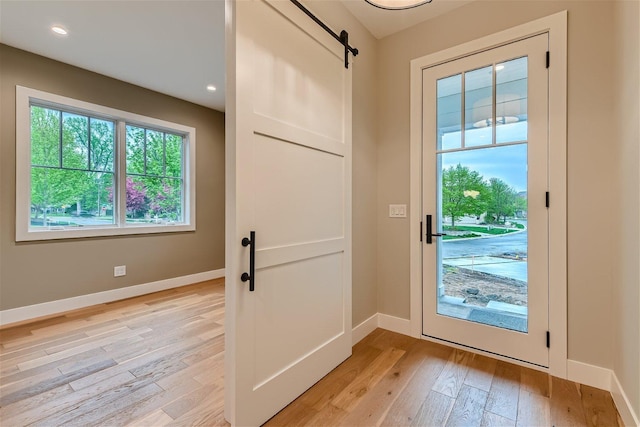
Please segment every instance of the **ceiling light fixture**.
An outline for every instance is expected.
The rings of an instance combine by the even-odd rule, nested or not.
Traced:
[[[374,6],[382,9],[391,10],[400,10],[412,8],[431,2],[433,0],[364,0],[368,3]]]
[[[61,35],[67,35],[68,33],[68,31],[64,28],[60,26],[52,26],[51,29],[54,33]]]
[[[217,90],[217,88],[213,85],[207,85],[206,88],[208,91],[213,92]]]
[[[506,67],[502,64],[499,64],[495,66],[495,70],[498,71],[500,71],[504,69]]]

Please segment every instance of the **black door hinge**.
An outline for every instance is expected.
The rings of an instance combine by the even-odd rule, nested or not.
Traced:
[[[550,348],[550,333],[548,330],[546,333],[546,347],[549,348]]]
[[[546,53],[546,68],[548,69],[550,66],[550,53],[548,50]]]
[[[421,220],[420,225],[420,242],[424,241],[423,240],[422,236],[423,230],[423,223]]]
[[[546,207],[549,208],[550,204],[550,193],[548,192],[547,191],[545,197],[546,203]]]

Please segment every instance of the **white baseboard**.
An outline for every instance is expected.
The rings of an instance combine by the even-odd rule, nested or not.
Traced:
[[[396,317],[380,313],[378,313],[378,325],[379,327],[387,330],[405,335],[411,336],[411,325],[410,320]]]
[[[633,408],[617,377],[613,371],[611,374],[611,391],[612,397],[617,408],[624,425],[628,427],[635,426],[640,427],[640,417],[635,413]]]
[[[352,345],[356,344],[372,332],[378,327],[384,329],[394,332],[406,335],[411,336],[410,326],[410,322],[408,319],[404,319],[380,313],[376,313],[352,329]]]
[[[604,390],[611,391],[611,380],[613,372],[609,369],[572,360],[567,360],[567,379],[571,381],[576,382]]]
[[[10,324],[64,312],[142,295],[224,277],[224,269],[209,271],[132,286],[59,300],[22,307],[0,311],[0,327]]]
[[[356,344],[372,332],[378,327],[378,313],[376,313],[352,329],[352,345]]]

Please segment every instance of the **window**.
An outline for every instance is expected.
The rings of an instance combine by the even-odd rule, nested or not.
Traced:
[[[18,241],[182,231],[195,230],[195,129],[181,125],[88,103],[18,86],[16,106],[16,172],[16,237]]]

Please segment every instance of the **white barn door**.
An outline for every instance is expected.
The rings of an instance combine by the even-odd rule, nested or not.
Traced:
[[[234,425],[259,425],[267,420],[329,372],[351,354],[351,75],[344,65],[344,48],[288,0],[227,1],[226,212],[226,307],[225,416]],[[253,274],[250,263],[251,250],[255,250]],[[250,280],[241,281],[242,273],[252,276]],[[243,247],[243,238],[252,241]],[[251,279],[255,290],[250,290]]]

